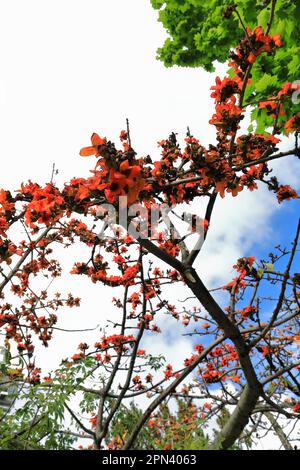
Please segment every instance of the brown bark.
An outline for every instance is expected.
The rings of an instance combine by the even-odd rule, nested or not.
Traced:
[[[237,351],[240,364],[244,374],[247,383],[242,393],[238,403],[233,413],[213,444],[212,448],[219,449],[217,448],[227,449],[233,445],[236,440],[241,434],[243,430],[248,423],[251,414],[255,407],[262,390],[261,384],[258,380],[249,355],[249,350],[238,328],[227,316],[211,295],[198,276],[194,269],[190,269],[189,272],[191,276],[186,282],[195,295],[210,315],[224,332],[227,337],[232,341]]]

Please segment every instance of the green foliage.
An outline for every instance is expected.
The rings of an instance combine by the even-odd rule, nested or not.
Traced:
[[[203,421],[197,416],[193,417],[189,400],[185,400],[177,399],[176,411],[172,411],[170,407],[166,404],[161,405],[155,414],[154,419],[150,419],[143,427],[135,443],[134,448],[138,450],[161,450],[169,448],[173,450],[204,450],[209,448],[209,441],[203,430]],[[142,410],[133,402],[128,406],[122,405],[112,424],[111,431],[107,438],[107,444],[113,440],[121,444],[130,433],[142,415]]]
[[[61,367],[53,379],[42,383],[28,384],[15,374],[13,368],[7,369],[6,381],[12,380],[12,391],[8,397],[12,399],[12,406],[7,410],[0,408],[0,450],[19,449],[31,450],[36,449],[67,450],[74,449],[72,444],[76,441],[66,420],[66,412],[65,407],[75,394],[81,382],[94,363],[90,357],[84,361],[75,363],[73,367],[68,367],[68,363],[63,363]],[[82,407],[88,409],[88,398]],[[94,404],[89,407],[95,408]]]
[[[51,449],[55,450],[68,449],[72,449],[71,445],[74,439],[70,435],[58,432],[62,428],[62,424],[65,420],[64,405],[70,395],[55,383],[52,387],[19,384],[16,391],[11,398],[19,398],[15,401],[15,405],[8,411],[0,408],[0,450],[15,449]]]
[[[169,35],[164,44],[158,51],[158,57],[168,67],[175,65],[190,67],[200,66],[210,72],[214,70],[213,62],[218,61],[222,63],[227,61],[229,52],[245,34],[241,24],[235,12],[225,19],[224,14],[227,7],[234,3],[245,25],[253,28],[259,24],[266,30],[270,15],[272,1],[256,0],[211,0],[207,1],[199,0],[151,0],[153,7],[159,10],[159,18]],[[252,69],[252,84],[246,89],[245,102],[260,101],[278,92],[283,83],[299,80],[300,32],[299,24],[300,18],[300,2],[289,0],[277,0],[270,34],[281,34],[282,40],[282,48],[277,49],[273,55],[262,54],[257,60]],[[266,115],[265,109],[252,114],[251,119],[257,122],[257,132],[263,132],[270,122],[270,117]],[[299,106],[294,105],[289,99],[287,110],[286,119],[299,110]]]
[[[136,406],[134,402],[131,402],[129,406],[121,405],[118,412],[113,419],[111,428],[109,433],[106,438],[106,443],[108,444],[114,439],[122,443],[136,423],[142,415],[142,410]],[[148,426],[144,426],[139,434],[137,439],[134,445],[133,449],[140,449],[144,450],[148,449],[153,449],[153,440]]]
[[[26,383],[16,367],[11,364],[11,356],[4,351],[2,369],[0,373],[0,389],[11,390],[7,396],[8,402],[12,404],[8,410],[0,407],[0,450],[19,449],[31,450],[36,449],[70,450],[78,447],[80,437],[83,431],[74,418],[70,419],[66,406],[72,408],[73,402],[77,403],[80,416],[84,416],[87,427],[91,429],[91,425],[89,421],[97,409],[99,401],[98,395],[83,387],[86,380],[94,381],[97,385],[105,386],[107,378],[97,371],[99,364],[93,357],[86,357],[72,363],[67,360],[62,361],[61,367],[46,380],[41,383]],[[133,405],[128,408],[122,404],[113,424],[113,428],[106,441],[127,432],[131,425],[137,421],[142,411]],[[156,356],[148,356],[150,368],[157,371],[166,360],[162,355]],[[137,441],[141,448],[148,448],[149,438],[147,428],[142,430]],[[105,415],[109,414],[115,403],[115,399],[107,397],[105,403]]]

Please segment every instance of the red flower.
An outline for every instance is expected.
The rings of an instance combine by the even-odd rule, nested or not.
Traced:
[[[102,139],[98,134],[94,133],[93,133],[91,137],[92,146],[82,148],[80,151],[80,155],[84,157],[91,156],[93,155],[100,156],[100,154],[102,146],[106,144],[106,138]]]
[[[14,203],[9,201],[11,198],[9,191],[6,191],[2,189],[0,189],[0,214],[2,214],[6,212],[11,212],[15,210],[14,207]]]
[[[97,416],[91,416],[93,417],[89,419],[89,421],[94,429],[95,426],[96,427],[97,420]]]
[[[268,115],[270,114],[274,115],[275,110],[276,111],[278,104],[274,101],[269,100],[267,101],[263,101],[259,103],[259,109],[266,109]]]
[[[0,217],[0,235],[4,236],[5,238],[6,236],[6,232],[4,231],[8,230],[9,226],[5,217]]]
[[[84,353],[82,352],[75,354],[72,356],[73,361],[78,361],[84,358]]]
[[[107,200],[111,203],[115,202],[116,197],[123,195],[127,195],[128,206],[129,205],[133,204],[137,199],[140,192],[145,186],[145,180],[140,176],[141,171],[141,167],[138,165],[130,165],[127,159],[121,163],[118,171],[111,169],[109,175],[108,182],[105,186],[106,188],[104,192]]]
[[[300,413],[300,402],[295,404],[294,404],[292,409],[294,413]]]
[[[280,203],[284,200],[296,199],[298,196],[297,192],[288,185],[283,185],[279,187],[279,188],[276,192],[277,198],[279,203]]]
[[[300,84],[298,84],[294,83],[288,82],[284,84],[279,92],[278,91],[277,97],[280,98],[283,96],[288,95],[289,95],[296,90],[300,89]]]
[[[145,379],[147,383],[152,382],[153,378],[153,375],[150,373],[148,373],[145,378]]]
[[[243,83],[241,79],[237,76],[231,79],[226,77],[222,80],[218,77],[216,77],[216,85],[211,87],[211,90],[214,90],[211,96],[218,103],[225,102],[229,99],[235,94],[239,93],[242,89],[242,85]]]
[[[204,348],[202,344],[197,344],[198,345],[195,345],[194,349],[199,353],[197,354],[201,354],[203,352]]]
[[[297,114],[290,119],[285,123],[285,132],[287,135],[294,131],[296,131],[300,129],[300,112],[297,113]]]
[[[167,380],[171,378],[173,375],[173,368],[171,364],[168,364],[166,367],[165,371],[164,372],[165,377]]]
[[[122,142],[126,140],[128,140],[128,133],[124,130],[122,130],[120,134],[120,137],[119,137],[121,141]]]
[[[132,382],[136,385],[141,383],[141,379],[139,375],[137,375],[132,378]]]

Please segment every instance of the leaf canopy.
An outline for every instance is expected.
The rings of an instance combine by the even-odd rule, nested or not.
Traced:
[[[227,62],[228,53],[245,34],[242,24],[251,28],[260,25],[266,30],[271,16],[273,21],[269,34],[280,34],[283,47],[278,49],[271,55],[262,54],[252,67],[251,80],[254,85],[247,86],[246,102],[263,100],[277,93],[283,83],[299,81],[300,33],[300,1],[284,0],[278,0],[274,2],[266,0],[238,0],[234,2],[237,12],[228,10],[233,5],[233,1],[223,0],[151,0],[152,6],[159,11],[159,20],[163,25],[169,36],[162,47],[158,49],[158,58],[168,67],[175,65],[186,67],[201,67],[210,72],[214,71],[215,60],[221,63]],[[268,126],[268,117],[264,111],[256,115],[252,115],[252,120],[257,121],[260,131]],[[300,109],[298,104],[290,101],[287,112],[288,118]],[[275,6],[273,15],[271,5]]]

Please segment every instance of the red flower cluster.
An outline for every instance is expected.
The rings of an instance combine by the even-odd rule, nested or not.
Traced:
[[[283,200],[287,200],[294,199],[298,198],[298,195],[296,191],[288,185],[282,185],[277,189],[276,193],[278,201],[280,204]]]
[[[65,203],[64,199],[57,188],[53,184],[48,184],[43,188],[36,184],[30,183],[21,186],[20,193],[24,195],[28,195],[30,197],[30,201],[26,206],[25,211],[25,223],[31,228],[36,229],[37,227],[34,222],[38,222],[40,224],[50,225],[52,224],[61,218],[64,212]]]
[[[165,369],[164,374],[166,379],[169,380],[173,375],[173,366],[170,364],[168,364]]]
[[[287,135],[295,131],[295,132],[300,130],[300,112],[299,112],[286,122],[285,127],[285,131]]]
[[[107,263],[103,263],[98,257],[98,262],[93,265],[88,267],[85,263],[76,263],[72,269],[70,274],[83,274],[87,275],[91,279],[93,283],[100,281],[106,285],[108,285],[112,287],[116,287],[121,285],[126,286],[134,284],[135,279],[140,271],[140,263],[136,263],[131,266],[128,266],[124,269],[123,274],[119,276],[115,275],[108,275],[107,270]]]
[[[121,152],[117,152],[114,146],[94,133],[91,138],[92,142],[92,146],[81,149],[80,156],[86,156],[95,155],[100,158],[97,163],[96,168],[100,167],[102,171],[94,170],[94,177],[89,179],[83,183],[81,199],[87,197],[92,190],[102,191],[107,201],[113,204],[119,196],[127,196],[129,206],[136,202],[141,191],[149,191],[152,187],[146,184],[145,178],[148,174],[143,174],[142,167],[144,162],[143,159],[139,161],[135,159],[135,153],[126,147],[124,154]],[[128,137],[126,133],[121,133],[122,141]]]
[[[215,364],[209,363],[208,362],[205,372],[201,373],[202,378],[208,383],[213,383],[218,382],[221,378],[221,380],[225,380],[225,378],[221,376],[223,375],[221,371],[217,370],[214,365]]]
[[[265,52],[267,53],[271,53],[275,47],[281,47],[282,44],[280,35],[275,35],[273,36],[265,34],[261,26],[257,26],[253,31],[249,28],[247,28],[247,36],[242,40],[237,48],[230,55],[233,60],[230,64],[234,69],[236,73],[239,77],[243,78],[245,72],[250,64],[253,64],[258,56]]]
[[[226,77],[222,80],[218,77],[216,77],[216,85],[211,87],[211,90],[214,90],[210,97],[214,98],[216,103],[225,103],[229,99],[231,99],[233,95],[238,94],[242,91],[242,87],[243,83],[240,77],[236,76],[231,79]]]
[[[232,267],[235,269],[241,274],[226,285],[222,288],[231,291],[234,286],[235,289],[236,294],[240,289],[241,288],[245,286],[245,282],[244,279],[247,275],[256,274],[256,270],[252,267],[255,261],[255,257],[245,257],[237,260],[237,264]]]
[[[94,346],[97,350],[101,351],[105,351],[111,348],[115,349],[118,352],[123,349],[124,345],[124,343],[129,343],[134,341],[134,339],[133,335],[125,335],[119,334],[121,335],[114,334],[116,335],[107,336],[103,336],[101,340],[101,342],[96,342]]]
[[[215,125],[218,129],[220,131],[224,134],[231,136],[240,128],[239,124],[243,117],[243,111],[240,107],[235,104],[235,99],[230,102],[220,104],[216,104],[215,113],[209,121],[209,123]]]

